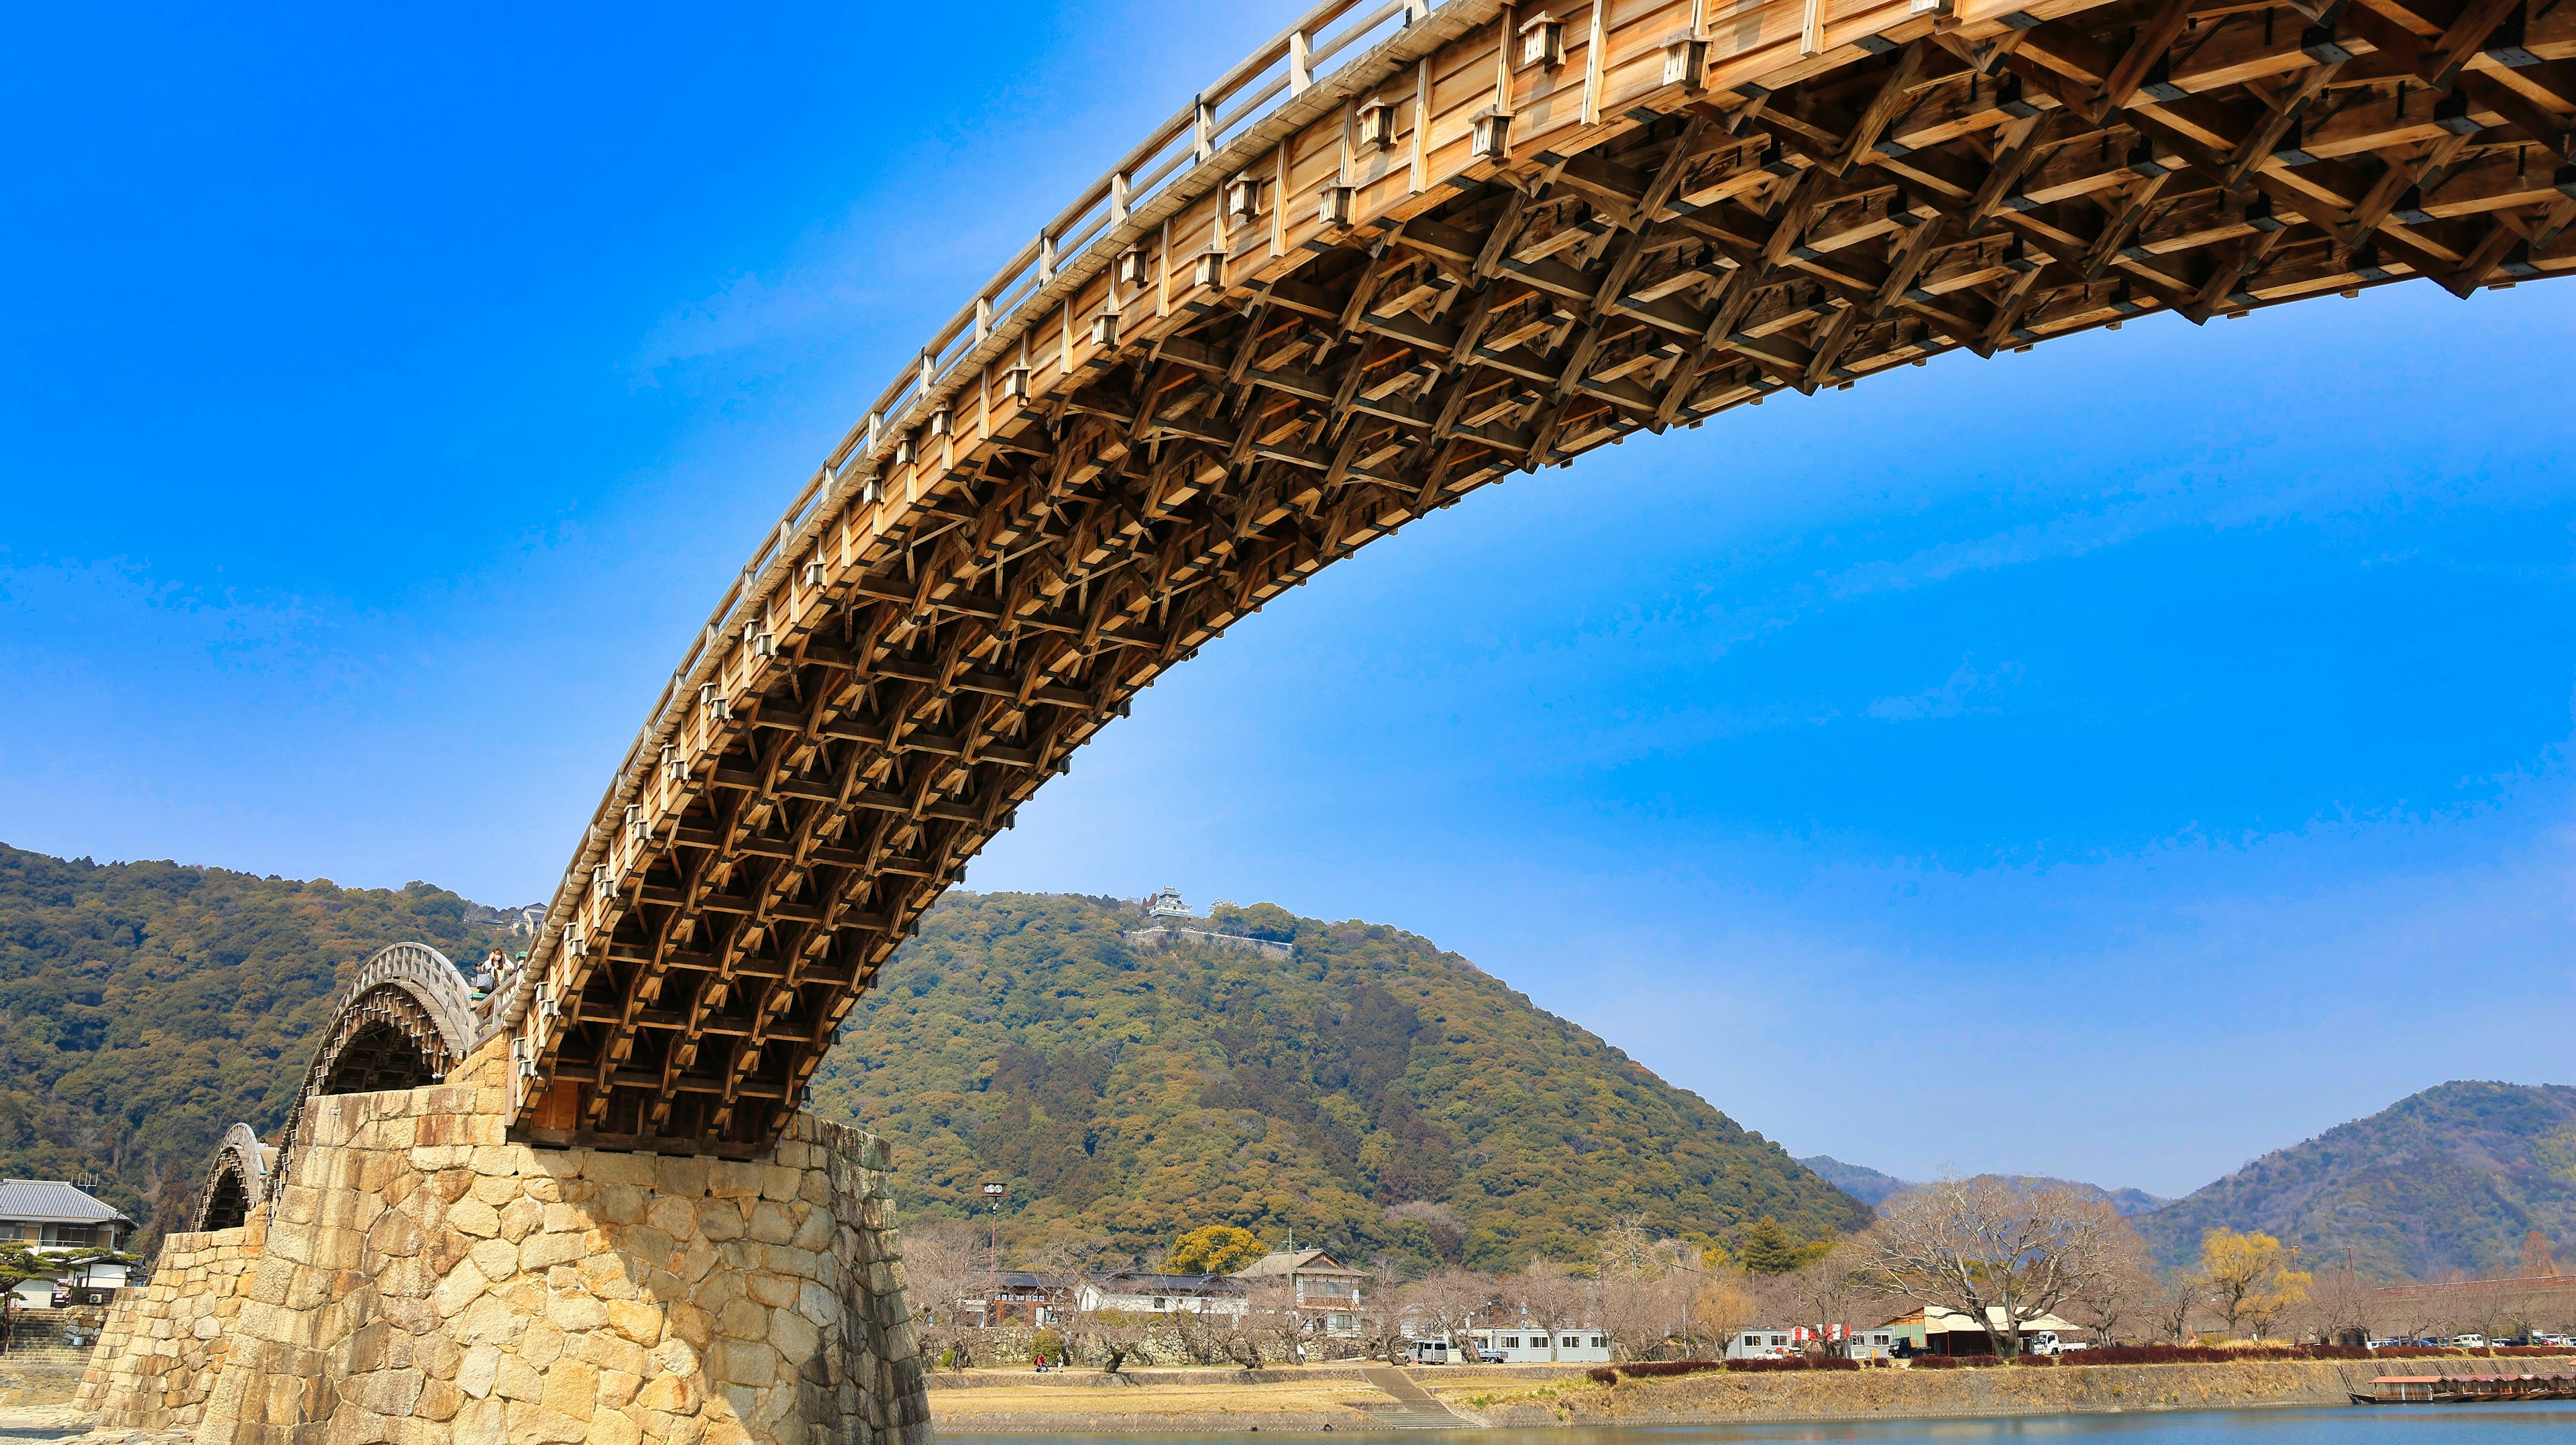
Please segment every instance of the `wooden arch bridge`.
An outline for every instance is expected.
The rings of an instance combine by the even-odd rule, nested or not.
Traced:
[[[1063,212],[954,317],[813,474],[687,652],[604,797],[530,956],[482,1027],[510,1034],[513,1131],[531,1142],[748,1156],[777,1134],[856,998],[967,860],[1141,688],[1317,569],[1479,488],[1602,445],[1963,349],[1986,355],[2170,310],[2195,322],[2421,276],[2457,294],[2576,272],[2576,0],[1448,0],[1328,1],[1200,95]],[[372,1039],[442,1037],[434,1012],[387,999]]]

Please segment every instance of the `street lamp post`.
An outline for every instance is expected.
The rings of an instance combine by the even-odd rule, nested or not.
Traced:
[[[987,1328],[997,1327],[1000,1322],[1001,1306],[997,1297],[1000,1289],[998,1266],[998,1219],[1007,1191],[1007,1183],[989,1180],[982,1185],[982,1193],[993,1217],[988,1225],[988,1280],[985,1316]]]

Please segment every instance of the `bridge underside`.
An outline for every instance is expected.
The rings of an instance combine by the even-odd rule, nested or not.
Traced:
[[[747,1152],[780,1127],[859,992],[963,864],[1145,684],[1317,569],[1479,488],[1601,445],[1962,350],[1986,355],[2166,311],[2197,321],[2421,276],[2456,293],[2576,271],[2568,119],[2576,113],[2576,0],[2365,0],[2317,6],[2188,0],[1871,15],[1755,35],[1683,1],[1547,16],[1454,5],[1350,84],[1211,158],[1198,191],[1136,214],[1021,313],[830,478],[809,520],[783,531],[757,587],[621,777],[550,920],[519,1045],[523,1136],[609,1147]]]

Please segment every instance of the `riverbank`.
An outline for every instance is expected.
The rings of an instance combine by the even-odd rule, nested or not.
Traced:
[[[0,1357],[0,1409],[68,1407],[87,1368],[86,1361],[47,1360],[40,1362],[29,1362]]]
[[[2380,1373],[2567,1373],[2576,1370],[2576,1356],[2503,1360],[2295,1361],[2078,1367],[1731,1373],[1597,1383],[1580,1367],[1436,1367],[1403,1370],[1330,1365],[1299,1370],[1155,1370],[1115,1377],[1083,1372],[971,1371],[934,1377],[929,1403],[937,1429],[972,1435],[1030,1435],[1362,1431],[1433,1427],[1596,1428],[1706,1424],[2010,1417],[2342,1405]]]

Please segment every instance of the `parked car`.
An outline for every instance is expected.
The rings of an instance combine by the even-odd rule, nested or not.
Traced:
[[[2488,1338],[2482,1334],[2471,1333],[2453,1336],[2448,1343],[2455,1348],[2487,1348],[2490,1344]]]

